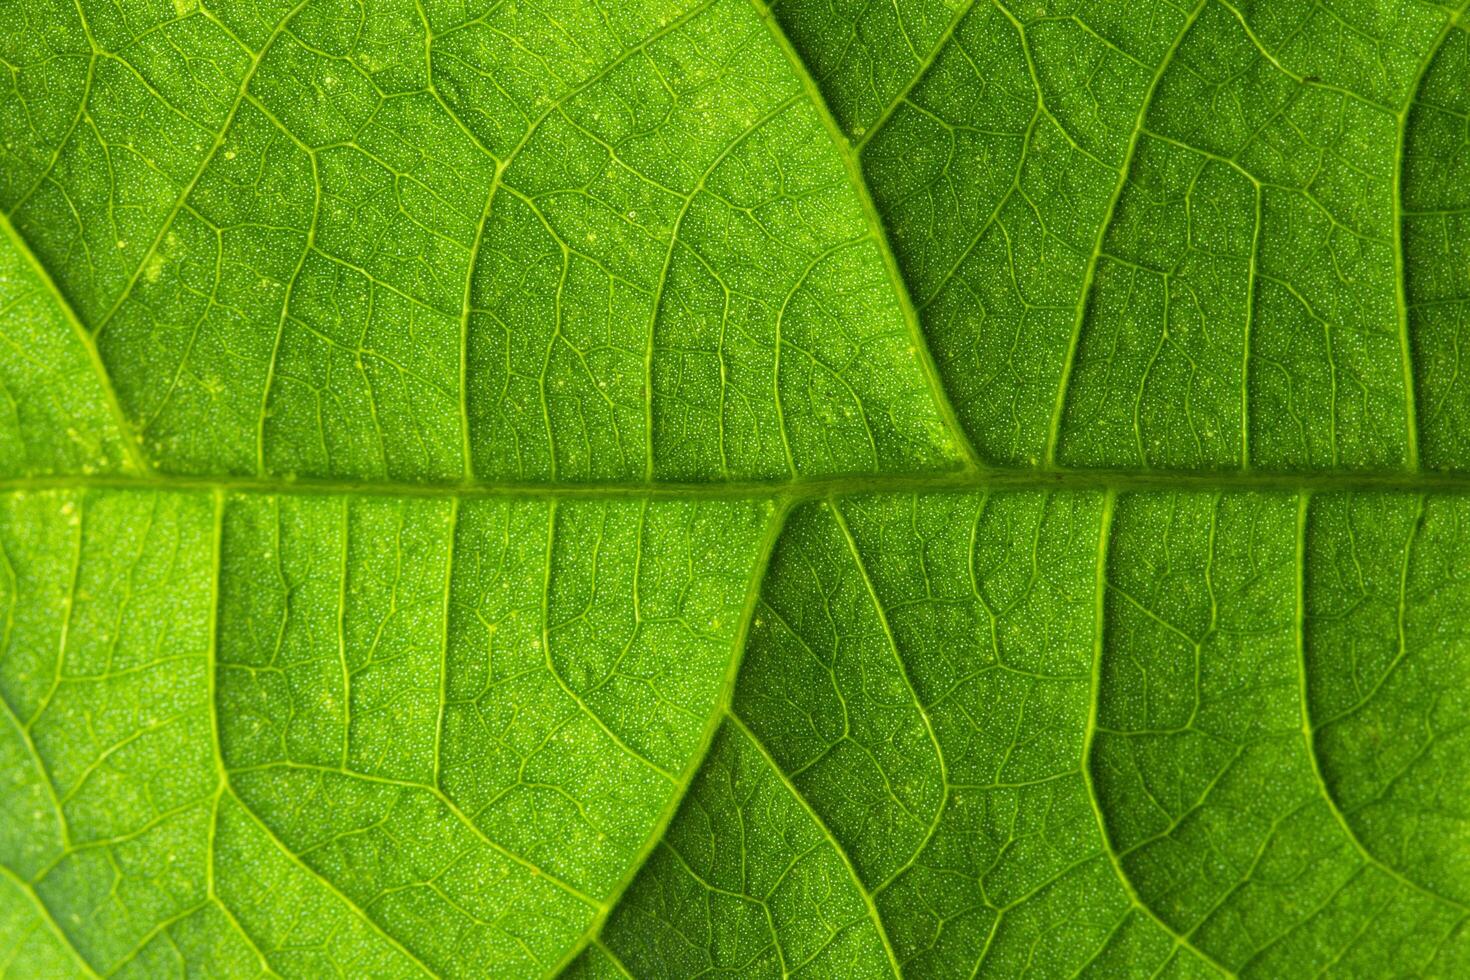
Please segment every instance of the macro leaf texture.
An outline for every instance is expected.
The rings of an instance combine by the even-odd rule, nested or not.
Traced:
[[[1464,0],[383,0],[0,0],[0,953],[0,974],[21,977],[1145,977],[1470,976],[1470,366],[1470,19]]]

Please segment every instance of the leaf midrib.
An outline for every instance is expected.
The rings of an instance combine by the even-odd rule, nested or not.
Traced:
[[[1067,492],[1148,492],[1322,493],[1331,492],[1470,494],[1470,472],[1430,471],[1293,472],[1231,471],[1211,472],[1045,468],[1023,469],[971,469],[915,474],[855,474],[782,481],[736,481],[721,483],[649,483],[645,482],[557,483],[531,481],[435,483],[225,475],[159,474],[44,475],[0,479],[0,495],[74,491],[194,492],[273,496],[288,495],[383,497],[449,500],[488,499],[601,500],[637,499],[764,500],[787,505],[846,495],[909,493]]]

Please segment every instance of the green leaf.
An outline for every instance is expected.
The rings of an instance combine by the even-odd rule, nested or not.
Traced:
[[[39,0],[0,15],[0,973],[19,976],[1160,976],[1463,975],[1470,972],[1470,786],[1462,764],[1469,711],[1470,392],[1459,361],[1470,314],[1470,42],[1462,2],[1112,2],[586,0]]]
[[[914,2],[885,6],[792,1],[777,8],[859,152],[955,406],[983,459],[997,463],[1119,467],[1312,469],[1460,468],[1465,457],[1449,405],[1465,403],[1454,372],[1456,322],[1470,279],[1465,262],[1465,33],[1451,26],[1452,3],[1197,3],[953,4]]]
[[[415,480],[701,480],[934,468],[956,458],[912,351],[919,342],[897,293],[881,227],[834,150],[796,70],[749,4],[643,1],[604,15],[575,3],[550,12],[497,5],[473,14],[453,4],[306,2],[278,11],[183,1],[139,11],[36,8],[9,43],[19,79],[12,94],[4,206],[89,330],[131,427],[161,471]]]

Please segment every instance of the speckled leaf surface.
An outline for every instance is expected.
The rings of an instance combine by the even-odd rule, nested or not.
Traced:
[[[1462,976],[1470,972],[1470,696],[1470,391],[1460,349],[1470,325],[1470,35],[1462,4],[1407,0],[998,1],[716,0],[41,0],[0,4],[0,974],[18,976],[1011,977]]]

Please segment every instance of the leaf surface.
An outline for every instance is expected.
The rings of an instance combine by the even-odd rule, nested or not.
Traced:
[[[0,12],[0,683],[0,972],[22,976],[1157,976],[1460,975],[1470,971],[1470,788],[1463,775],[1470,529],[1461,334],[1470,316],[1470,47],[1460,5],[1428,2],[1264,3],[675,2],[45,0]]]

